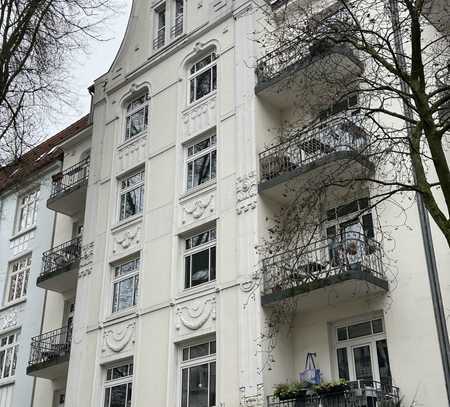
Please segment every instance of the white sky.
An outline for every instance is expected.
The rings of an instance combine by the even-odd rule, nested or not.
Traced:
[[[110,40],[104,41],[90,41],[88,49],[88,53],[82,52],[74,56],[74,65],[71,70],[72,80],[69,87],[76,95],[74,106],[65,106],[61,107],[62,113],[50,119],[48,124],[44,130],[46,136],[48,137],[63,129],[90,111],[90,96],[87,89],[93,82],[97,78],[103,74],[109,69],[120,46],[126,27],[131,6],[132,0],[120,0],[122,6],[118,12],[107,25],[111,30],[104,35]]]

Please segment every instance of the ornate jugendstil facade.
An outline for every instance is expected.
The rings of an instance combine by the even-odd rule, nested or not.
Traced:
[[[364,406],[404,396],[407,403],[416,398],[418,405],[445,406],[445,391],[416,209],[407,210],[411,230],[391,231],[396,245],[376,241],[375,221],[367,212],[368,190],[331,198],[321,210],[327,211],[327,226],[299,270],[325,274],[316,284],[304,282],[287,290],[278,279],[280,259],[263,257],[256,248],[267,235],[267,222],[284,204],[283,184],[294,179],[315,181],[332,169],[334,160],[347,159],[347,151],[339,148],[327,150],[326,160],[280,161],[275,138],[272,129],[280,128],[294,114],[312,115],[310,111],[293,111],[289,94],[283,94],[280,78],[264,64],[264,52],[251,35],[263,24],[255,2],[223,0],[135,0],[125,38],[109,72],[96,80],[92,92],[92,126],[61,146],[65,154],[63,172],[53,179],[53,192],[46,205],[58,213],[53,248],[43,260],[49,265],[36,284],[48,290],[41,336],[32,341],[28,373],[37,377],[33,407],[78,407],[186,407],[289,406],[269,397],[275,384],[298,379],[308,353],[313,353],[324,380],[345,378],[358,386],[352,389]],[[272,309],[292,295],[298,296],[298,307],[290,330],[282,329],[271,338],[263,337]],[[441,271],[448,270],[449,256],[442,238],[436,233],[435,247]],[[386,244],[397,271],[388,273],[383,267],[381,244]],[[348,60],[349,71],[356,74],[363,66],[353,55],[336,51],[338,57]],[[379,223],[394,224],[398,213],[388,205]],[[337,253],[345,249],[349,259],[344,273]],[[444,275],[441,283],[448,307],[449,279]],[[358,162],[352,170],[358,171],[366,164]],[[267,340],[277,344],[268,353]],[[355,146],[362,141],[352,134]]]

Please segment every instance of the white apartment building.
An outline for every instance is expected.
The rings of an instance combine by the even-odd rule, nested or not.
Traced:
[[[345,271],[328,249],[331,236],[361,236],[364,247],[377,239],[377,229],[397,224],[398,211],[387,203],[377,221],[367,209],[371,188],[331,196],[311,217],[327,218],[318,243],[311,247],[312,256],[300,266],[328,273],[317,283],[303,283],[287,289],[277,281],[278,260],[262,258],[256,248],[267,235],[268,222],[284,204],[283,185],[287,182],[305,183],[321,178],[347,151],[327,150],[326,156],[274,169],[271,159],[278,149],[273,129],[279,128],[294,115],[313,115],[311,110],[292,110],[291,95],[280,90],[278,72],[265,72],[265,53],[250,34],[260,29],[261,19],[257,3],[245,1],[135,0],[123,43],[109,71],[95,81],[92,91],[92,126],[61,145],[65,155],[63,174],[53,182],[54,192],[46,205],[58,213],[54,242],[55,252],[49,272],[39,277],[37,285],[48,290],[42,333],[33,343],[28,372],[37,378],[32,406],[75,407],[225,407],[248,406],[289,407],[295,404],[271,398],[275,384],[297,380],[309,353],[315,353],[315,361],[325,381],[343,378],[357,383],[358,406],[380,406],[403,397],[406,405],[446,407],[446,395],[417,211],[413,205],[407,210],[408,228],[391,228],[392,241],[372,243],[359,260],[352,260]],[[263,334],[274,306],[293,295],[299,302],[292,326],[276,333],[268,367]],[[449,250],[439,232],[434,231],[434,245],[441,277],[442,296],[448,309],[450,302]],[[353,72],[362,68],[356,56],[341,53]],[[385,270],[384,252],[396,266]],[[297,64],[293,74],[302,76],[302,64]],[[81,251],[72,252],[74,243]]]

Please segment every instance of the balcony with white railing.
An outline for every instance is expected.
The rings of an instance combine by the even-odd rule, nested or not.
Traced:
[[[90,164],[89,157],[76,164],[53,176],[52,185],[52,191],[50,197],[47,202],[47,207],[52,210],[70,216],[72,216],[84,210],[89,173],[89,166]]]
[[[383,259],[381,247],[379,243],[361,233],[353,232],[343,236],[313,241],[306,245],[262,259],[262,271],[263,281],[262,304],[267,305],[293,296],[309,294],[308,302],[320,301],[320,295],[316,298],[311,294],[332,286],[340,299],[351,298],[355,292],[360,292],[366,295],[377,292],[388,290],[388,282],[383,269]],[[365,286],[364,290],[356,290],[355,282],[360,282]]]

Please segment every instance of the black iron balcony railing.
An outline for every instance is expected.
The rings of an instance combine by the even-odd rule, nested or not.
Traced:
[[[399,388],[388,384],[367,380],[358,380],[360,381],[349,382],[345,390],[340,390],[336,392],[324,394],[314,394],[308,395],[300,400],[290,399],[292,400],[280,400],[276,397],[272,396],[267,396],[267,406],[270,407],[365,407],[372,406],[395,407],[399,406],[400,401]]]
[[[175,38],[182,34],[183,32],[183,15],[181,14],[175,18],[175,23],[171,28],[171,38]]]
[[[31,349],[29,361],[28,363],[29,367],[39,364],[64,358],[69,355],[71,346],[72,329],[69,325],[61,328],[36,336],[31,339]]]
[[[43,253],[42,262],[42,268],[40,278],[49,276],[53,273],[66,269],[70,267],[80,260],[81,254],[81,244],[82,238],[79,236],[54,248]]]
[[[62,172],[54,176],[53,175],[52,191],[50,197],[50,199],[54,198],[59,195],[70,190],[87,181],[89,176],[89,166],[90,162],[89,157],[76,164],[68,168]]]
[[[261,182],[267,181],[275,177],[301,168],[321,158],[333,153],[344,152],[352,152],[358,155],[367,154],[368,140],[368,133],[360,126],[360,120],[356,116],[352,117],[340,116],[321,123],[311,128],[297,132],[290,137],[287,140],[269,148],[259,154],[260,166]]]
[[[341,281],[351,275],[361,275],[361,278],[372,277],[386,282],[382,261],[382,251],[379,243],[356,232],[349,232],[344,236],[337,236],[312,242],[305,246],[291,250],[266,258],[262,261],[263,283],[263,289],[264,295],[272,294],[280,291],[301,289],[305,288],[314,289],[314,284],[318,284],[317,288],[328,282],[332,283]]]
[[[156,36],[153,41],[153,49],[156,50],[164,46],[165,42],[165,27],[162,27],[157,31]]]

